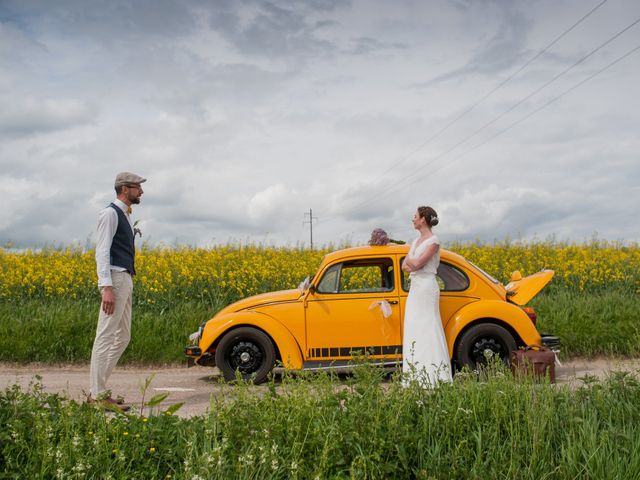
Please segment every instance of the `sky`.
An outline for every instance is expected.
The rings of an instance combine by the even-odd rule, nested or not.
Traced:
[[[588,242],[595,238],[626,242],[640,242],[637,216],[640,209],[640,49],[640,3],[636,0],[285,0],[137,0],[0,0],[0,245],[27,248],[57,245],[92,245],[98,212],[114,199],[113,182],[118,171],[130,171],[147,178],[141,203],[133,212],[147,244],[206,246],[230,243],[253,243],[289,247],[310,246],[309,210],[313,210],[313,245],[364,244],[374,228],[384,228],[392,238],[409,241],[417,235],[410,221],[418,205],[431,205],[441,221],[434,231],[444,243],[503,240]]]

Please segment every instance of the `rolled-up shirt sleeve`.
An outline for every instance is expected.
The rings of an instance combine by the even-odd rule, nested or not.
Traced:
[[[113,208],[110,207],[103,210],[99,213],[96,234],[96,250],[95,255],[97,267],[98,283],[98,287],[112,286],[111,272],[110,267],[110,252],[112,243],[117,227],[118,218],[117,214]]]

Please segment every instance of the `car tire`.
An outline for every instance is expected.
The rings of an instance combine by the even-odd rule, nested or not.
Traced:
[[[474,370],[480,365],[486,364],[488,353],[499,356],[504,363],[509,364],[510,354],[517,346],[516,341],[512,334],[505,328],[499,325],[491,323],[481,323],[473,326],[463,333],[457,345],[455,355],[456,364],[460,368],[467,366]]]
[[[240,327],[225,334],[220,341],[215,352],[215,363],[227,381],[235,380],[238,370],[242,379],[257,384],[264,382],[275,365],[276,355],[274,344],[270,338],[263,331],[250,327]]]

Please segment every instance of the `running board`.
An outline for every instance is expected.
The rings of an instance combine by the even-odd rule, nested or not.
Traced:
[[[374,361],[361,362],[350,360],[336,360],[332,361],[307,361],[303,363],[303,370],[324,370],[348,368],[353,368],[363,364],[380,367],[387,367],[400,368],[402,362],[401,360],[385,361],[378,362]]]

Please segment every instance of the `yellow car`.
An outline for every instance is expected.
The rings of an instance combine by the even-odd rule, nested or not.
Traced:
[[[200,326],[199,330],[190,336],[191,345],[184,350],[191,364],[218,367],[226,379],[234,379],[238,370],[242,378],[259,383],[265,380],[277,362],[289,369],[343,368],[351,362],[354,354],[367,354],[371,361],[387,365],[397,365],[402,359],[403,315],[409,288],[409,276],[399,268],[409,249],[409,245],[389,245],[350,248],[327,254],[312,280],[307,279],[296,289],[267,293],[245,299],[228,306]],[[541,336],[536,327],[536,315],[532,308],[524,307],[553,277],[553,270],[545,270],[524,278],[516,271],[506,287],[460,255],[441,248],[441,262],[436,276],[440,285],[440,312],[451,358],[455,366],[468,365],[473,368],[486,360],[488,354],[494,354],[507,361],[511,351],[519,346],[545,344],[554,350],[560,345],[557,337]]]

